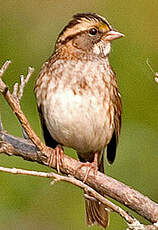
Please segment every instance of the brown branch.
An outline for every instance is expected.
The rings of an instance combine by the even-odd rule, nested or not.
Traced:
[[[41,164],[48,165],[48,158],[51,152],[51,148],[46,147],[40,140],[34,132],[31,127],[21,109],[19,104],[14,96],[10,93],[8,88],[2,80],[2,76],[4,72],[9,64],[7,61],[3,66],[0,72],[0,90],[6,100],[18,118],[22,126],[29,137],[31,141],[21,138],[17,138],[8,134],[2,130],[2,124],[0,123],[1,130],[0,133],[0,141],[1,139],[0,147],[0,151],[9,155],[14,155],[22,157],[23,159],[37,162]],[[96,177],[91,170],[86,182],[89,190],[92,189],[100,196],[95,197],[93,193],[89,193],[98,200],[103,198],[105,203],[105,200],[104,196],[108,196],[122,203],[136,212],[148,220],[152,223],[158,222],[158,205],[147,197],[138,192],[124,184],[98,171]],[[84,180],[86,173],[86,167],[79,167],[81,163],[78,161],[64,154],[63,164],[60,168],[60,171],[66,175],[70,175],[77,178],[80,184]],[[56,160],[54,157],[51,167],[56,169]],[[132,218],[128,217],[129,219],[129,224],[132,220]],[[135,220],[134,218],[132,224],[134,224]],[[77,167],[79,169],[76,171]]]
[[[158,205],[147,197],[138,192],[124,184],[106,175],[99,172],[95,177],[92,171],[89,175],[86,182],[89,187],[92,188],[102,196],[108,196],[118,201],[128,207],[132,209],[139,214],[144,217],[152,223],[155,223],[158,219]],[[29,141],[22,138],[17,138],[4,132],[5,131],[0,131],[0,141],[1,139],[0,148],[0,153],[1,152],[11,155],[19,156],[26,160],[33,161],[37,162],[41,164],[48,165],[48,157],[44,154],[38,154],[38,152],[35,145],[34,145]],[[86,167],[81,167],[76,173],[76,168],[80,167],[80,162],[64,154],[64,159],[63,164],[60,169],[62,173],[75,177],[82,182],[86,174]],[[56,163],[54,160],[51,167],[56,169]]]
[[[17,117],[25,131],[34,144],[35,144],[40,151],[43,151],[46,147],[41,141],[39,138],[32,129],[32,128],[27,119],[22,111],[19,102],[18,104],[19,99],[15,97],[10,92],[8,88],[4,82],[2,81],[2,77],[4,73],[8,67],[11,62],[12,61],[8,61],[6,62],[5,62],[0,71],[0,91],[13,111]]]

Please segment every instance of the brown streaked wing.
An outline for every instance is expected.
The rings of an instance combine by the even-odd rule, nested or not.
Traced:
[[[121,127],[121,123],[122,107],[121,98],[119,93],[117,91],[116,96],[115,101],[116,99],[116,101],[114,105],[114,130],[111,141],[109,143],[107,147],[107,158],[109,163],[112,164],[114,161],[116,154],[116,150],[117,146],[120,133]]]

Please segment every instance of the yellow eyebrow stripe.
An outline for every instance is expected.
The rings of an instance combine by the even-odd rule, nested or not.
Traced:
[[[99,30],[104,31],[102,32],[109,31],[110,30],[109,26],[104,23],[99,23],[98,26]]]

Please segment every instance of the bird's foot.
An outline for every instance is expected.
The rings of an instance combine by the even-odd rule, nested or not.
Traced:
[[[77,170],[83,167],[87,167],[85,176],[83,182],[85,183],[89,175],[91,170],[95,171],[94,172],[94,176],[98,175],[97,174],[98,169],[98,165],[96,161],[91,162],[93,163],[88,162],[84,163],[80,163],[82,164],[77,168]]]
[[[63,149],[61,145],[57,145],[55,149],[51,149],[51,151],[47,161],[48,165],[51,166],[54,161],[56,162],[57,172],[60,173],[60,168],[63,164],[64,157],[64,153]]]

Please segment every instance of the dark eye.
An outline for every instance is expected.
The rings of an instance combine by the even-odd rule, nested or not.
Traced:
[[[92,28],[89,30],[89,34],[94,36],[95,35],[97,34],[98,30],[96,28]]]

